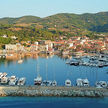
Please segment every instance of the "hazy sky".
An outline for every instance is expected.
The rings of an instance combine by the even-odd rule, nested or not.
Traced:
[[[76,14],[85,13],[94,13],[102,11],[108,11],[108,0],[0,0],[0,18],[5,17],[18,17],[26,15],[32,15],[36,16],[43,17],[49,16],[57,13],[78,13]]]

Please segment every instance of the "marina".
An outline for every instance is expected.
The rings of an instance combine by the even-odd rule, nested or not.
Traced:
[[[107,96],[107,92],[102,92],[104,91],[108,91],[108,77],[106,73],[106,72],[108,68],[106,67],[101,68],[97,67],[85,66],[71,66],[67,64],[66,63],[67,59],[61,58],[58,56],[52,56],[54,57],[47,56],[46,58],[42,57],[38,57],[38,59],[29,58],[25,59],[24,60],[22,64],[20,64],[16,61],[12,62],[8,65],[1,64],[0,81],[0,87],[5,89],[2,90],[6,90],[6,94],[11,89],[13,90],[12,94],[16,93],[16,87],[18,90],[21,89],[21,92],[26,92],[25,89],[30,89],[30,93],[29,95],[28,90],[26,94],[23,94],[25,96],[31,96],[34,94],[34,96],[41,96],[39,95],[46,96],[64,96],[64,92],[70,93],[70,91],[74,91],[72,93],[78,90],[78,91],[75,96],[76,97],[84,96],[91,97],[97,97],[96,93],[99,91],[98,95],[99,97],[103,96]],[[40,91],[44,89],[43,94],[39,94],[35,94],[34,91],[36,92],[38,88],[40,88],[38,92],[42,92]],[[53,89],[55,94],[56,89],[59,93],[63,93],[60,95],[56,95],[58,94],[53,95],[52,91]],[[20,94],[15,94],[15,96],[20,96],[21,94],[19,93]],[[74,94],[70,94],[72,98],[74,95]],[[86,93],[84,92],[88,92],[87,95],[85,95]],[[68,93],[66,96],[69,97]],[[47,92],[49,94],[44,94]],[[7,96],[9,95],[5,94],[3,95],[7,95]],[[63,90],[67,89],[66,90],[66,91]],[[5,72],[2,71],[4,70]],[[57,90],[59,89],[60,91]],[[90,90],[90,94],[89,92]]]
[[[80,57],[82,56],[72,57],[72,59],[66,61],[66,64],[68,64],[76,66],[84,66],[97,67],[102,68],[103,67],[107,67],[108,65],[108,55],[104,55],[98,54],[94,56],[84,56]]]
[[[15,76],[10,76],[12,77],[7,76],[7,73],[3,72],[5,73],[0,73],[0,85],[13,86],[17,86],[15,85],[20,86],[24,86],[26,83],[26,78],[25,77],[19,78]],[[43,87],[41,86],[56,87],[54,86],[60,87],[60,85],[57,85],[57,81],[55,79],[54,81],[48,80],[42,80],[42,77],[38,75],[34,80],[34,84],[35,86],[39,86]],[[71,86],[76,87],[90,87],[89,82],[87,78],[83,79],[79,78],[76,80],[76,85],[73,85],[71,81],[71,80],[68,79],[66,80],[65,81],[64,87],[73,87]],[[93,87],[98,88],[104,88],[108,89],[108,85],[106,81],[98,81],[100,82],[96,82]],[[63,86],[62,84],[61,86]]]
[[[43,56],[39,57],[37,58],[39,59],[30,58],[26,58],[24,59],[22,64],[17,63],[17,61],[1,61],[0,66],[0,76],[1,78],[1,73],[4,73],[4,76],[8,75],[8,77],[15,76],[18,78],[25,77],[26,79],[26,85],[34,85],[34,78],[35,80],[40,74],[40,76],[44,82],[45,83],[47,81],[52,81],[50,82],[56,81],[58,86],[65,86],[65,80],[67,79],[71,80],[72,85],[75,86],[76,86],[76,81],[78,78],[83,79],[87,78],[90,86],[95,86],[95,83],[100,81],[104,81],[108,82],[108,76],[107,71],[108,73],[108,67],[99,68],[99,67],[84,66],[78,65],[80,66],[71,66],[67,64],[66,63],[67,59],[59,57],[60,56],[53,56],[49,57]],[[47,66],[46,64],[47,62]],[[38,74],[39,72],[39,75]],[[2,75],[3,77],[3,74]]]

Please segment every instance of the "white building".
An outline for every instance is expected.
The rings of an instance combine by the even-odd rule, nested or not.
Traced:
[[[17,37],[15,36],[11,36],[11,39],[17,39]]]
[[[24,50],[24,46],[23,46],[19,44],[6,44],[5,46],[5,50],[13,50],[17,51],[18,50],[22,50],[23,51]]]
[[[6,38],[9,36],[6,35],[4,35],[0,37]]]
[[[6,44],[5,47],[6,50],[17,50],[17,45],[13,44]]]

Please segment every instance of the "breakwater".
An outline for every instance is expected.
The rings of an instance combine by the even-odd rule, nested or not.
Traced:
[[[59,86],[55,87],[51,87],[39,86],[0,86],[0,94],[1,98],[3,96],[51,96],[66,97],[104,97],[104,96],[108,97],[108,89],[101,88],[99,89],[100,88],[90,87],[84,87],[86,88],[82,87],[57,87]]]

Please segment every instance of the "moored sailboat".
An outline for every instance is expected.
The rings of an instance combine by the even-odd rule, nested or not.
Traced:
[[[36,85],[40,86],[42,83],[42,77],[41,77],[39,72],[39,68],[38,61],[36,67],[37,65],[37,76],[34,80],[34,85]]]

